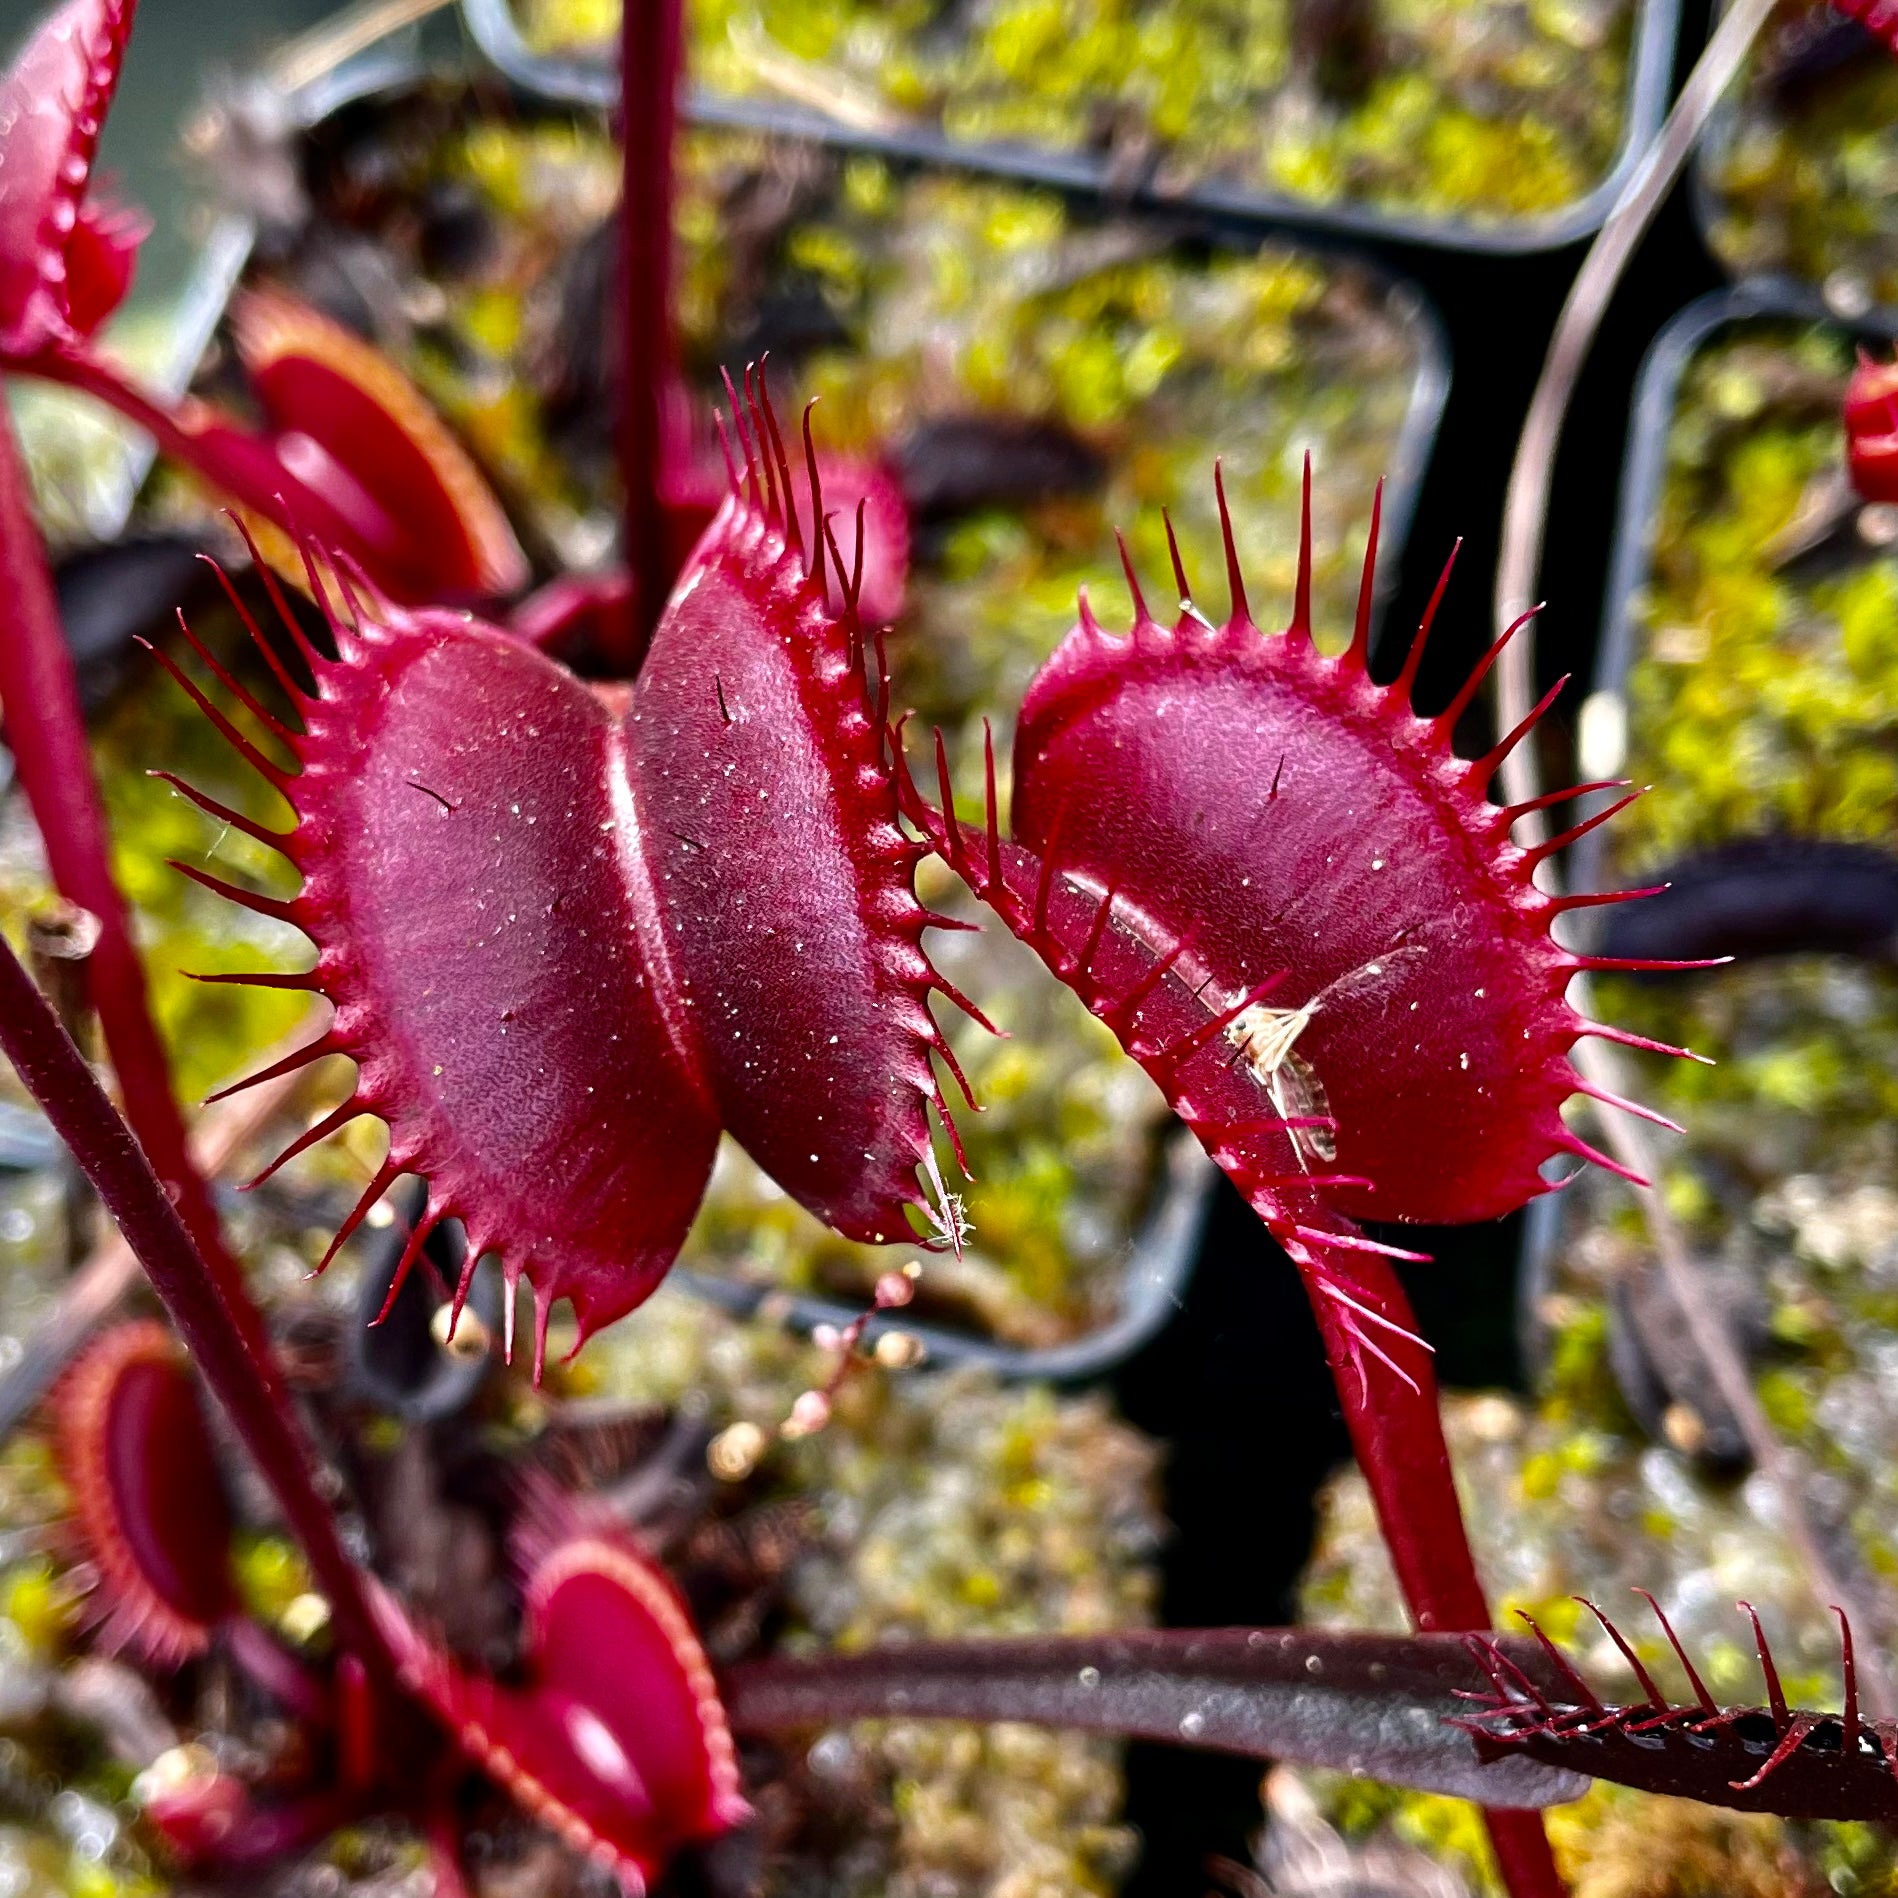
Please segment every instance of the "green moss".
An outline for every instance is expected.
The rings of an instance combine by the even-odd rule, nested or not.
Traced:
[[[1407,1792],[1372,1781],[1347,1779],[1327,1774],[1305,1775],[1321,1793],[1334,1824],[1347,1840],[1357,1842],[1388,1834],[1425,1852],[1434,1863],[1458,1870],[1477,1890],[1501,1891],[1481,1814],[1467,1802],[1440,1795]]]
[[[1806,577],[1783,553],[1796,524],[1837,472],[1842,452],[1837,407],[1851,360],[1847,344],[1824,333],[1798,335],[1768,328],[1744,333],[1702,353],[1690,366],[1668,441],[1667,478],[1657,522],[1652,579],[1641,611],[1648,638],[1628,677],[1631,767],[1655,788],[1615,826],[1615,849],[1622,863],[1652,862],[1722,837],[1773,828],[1823,835],[1883,838],[1898,817],[1898,562],[1872,557],[1830,576]],[[1792,1092],[1826,1080],[1788,1072],[1779,1083]]]
[[[292,1603],[309,1591],[312,1585],[308,1567],[299,1549],[282,1535],[250,1534],[239,1539],[234,1563],[239,1591],[248,1612],[273,1627],[281,1624]]]
[[[0,1574],[0,1612],[18,1633],[28,1651],[45,1657],[61,1654],[77,1618],[78,1600],[69,1582],[46,1561],[32,1561],[15,1566]]]

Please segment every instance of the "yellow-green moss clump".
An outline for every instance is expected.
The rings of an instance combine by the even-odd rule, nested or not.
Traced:
[[[1487,222],[1555,211],[1576,202],[1606,174],[1623,130],[1632,7],[1623,0],[1452,0],[1343,0],[1145,0],[986,0],[947,25],[930,0],[699,0],[692,10],[692,67],[700,82],[726,93],[774,96],[828,111],[855,125],[940,127],[953,138],[1100,152],[1130,177],[1151,170],[1176,189],[1209,177],[1296,198]],[[524,31],[541,47],[604,42],[617,28],[613,0],[519,0]]]
[[[1750,328],[1699,353],[1688,369],[1668,438],[1665,486],[1655,526],[1652,577],[1637,610],[1640,632],[1626,687],[1630,713],[1630,774],[1654,786],[1609,832],[1618,864],[1650,864],[1733,835],[1770,830],[1881,840],[1898,820],[1898,559],[1861,542],[1845,561],[1798,557],[1820,523],[1836,514],[1850,528],[1839,408],[1852,360],[1850,345],[1835,332]]]

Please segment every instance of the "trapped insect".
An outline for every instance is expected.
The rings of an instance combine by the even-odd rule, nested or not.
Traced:
[[[1297,1009],[1277,1009],[1259,1003],[1245,1009],[1224,1031],[1254,1079],[1269,1092],[1276,1107],[1287,1122],[1300,1160],[1335,1161],[1337,1151],[1333,1128],[1310,1123],[1331,1120],[1329,1098],[1314,1067],[1293,1046],[1309,1025],[1316,1007],[1315,1001]]]

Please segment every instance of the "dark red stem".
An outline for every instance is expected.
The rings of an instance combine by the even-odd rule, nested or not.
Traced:
[[[132,938],[124,900],[112,875],[104,811],[91,768],[75,671],[61,628],[52,581],[30,506],[23,465],[4,409],[0,406],[0,699],[9,744],[59,892],[97,918],[100,933],[87,968],[88,987],[130,1119],[150,1161],[178,1206],[200,1247],[223,1274],[234,1274],[208,1189],[189,1154],[186,1128],[172,1089],[167,1059],[148,1006],[144,971]]]
[[[673,156],[682,47],[680,0],[624,0],[621,50],[624,172],[621,224],[623,325],[621,374],[620,463],[624,491],[624,560],[631,578],[632,612],[626,632],[609,636],[616,649],[599,657],[623,677],[634,672],[657,622],[670,582],[662,486],[673,359],[671,316]]]
[[[1442,1428],[1434,1377],[1422,1354],[1410,1348],[1403,1355],[1414,1389],[1377,1361],[1355,1351],[1340,1308],[1309,1270],[1304,1273],[1359,1464],[1365,1474],[1401,1591],[1420,1632],[1487,1629],[1491,1618],[1465,1532]],[[1485,1818],[1502,1877],[1513,1898],[1563,1898],[1565,1889],[1536,1812],[1485,1809]],[[1390,1264],[1373,1253],[1354,1257],[1352,1295],[1393,1324],[1414,1334],[1418,1327],[1408,1299]]]
[[[130,1130],[4,939],[0,939],[0,1045],[126,1237],[214,1393],[224,1407],[305,1551],[327,1597],[342,1644],[361,1657],[388,1693],[400,1693],[396,1664],[368,1597],[362,1576],[340,1543],[332,1513],[317,1491],[315,1455],[296,1422],[272,1358],[250,1342],[262,1329],[260,1315],[244,1301],[249,1324],[242,1324]],[[240,1285],[229,1295],[245,1298]]]

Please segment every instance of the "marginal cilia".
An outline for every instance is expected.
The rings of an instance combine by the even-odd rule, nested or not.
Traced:
[[[1595,1604],[1584,1600],[1632,1670],[1646,1698],[1632,1705],[1607,1704],[1536,1623],[1524,1616],[1572,1695],[1558,1699],[1535,1684],[1490,1637],[1471,1635],[1465,1643],[1488,1675],[1493,1692],[1475,1700],[1480,1711],[1461,1723],[1483,1749],[1524,1751],[1539,1760],[1641,1789],[1744,1810],[1801,1818],[1898,1822],[1898,1720],[1863,1718],[1859,1706],[1852,1630],[1839,1608],[1844,1708],[1836,1713],[1790,1708],[1766,1635],[1751,1603],[1739,1604],[1751,1623],[1767,1695],[1766,1706],[1719,1707],[1654,1596],[1637,1589],[1652,1608],[1693,1692],[1692,1705],[1670,1701],[1627,1639]]]

